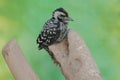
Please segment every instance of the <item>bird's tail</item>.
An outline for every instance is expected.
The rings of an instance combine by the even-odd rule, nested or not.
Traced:
[[[41,50],[43,48],[39,43],[38,49]]]
[[[40,50],[44,47],[40,46],[43,44],[41,42],[40,44],[39,38],[39,36],[36,41],[37,45],[38,43],[38,49]]]

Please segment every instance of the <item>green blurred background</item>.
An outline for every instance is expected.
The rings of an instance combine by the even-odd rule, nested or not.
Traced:
[[[70,16],[75,20],[69,24],[69,28],[76,30],[83,38],[88,46],[100,70],[103,80],[120,80],[120,0],[0,0],[0,50],[1,50],[4,45],[10,40],[14,38],[16,38],[18,42],[34,71],[37,73],[41,80],[65,80],[64,76],[62,76],[61,71],[60,73],[59,67],[55,67],[50,57],[45,50],[37,51],[36,39],[40,31],[43,26],[44,22],[50,18],[52,14],[52,11],[59,7],[63,7],[64,8],[68,11]],[[0,51],[0,80],[14,80],[14,79],[5,62],[2,56]]]

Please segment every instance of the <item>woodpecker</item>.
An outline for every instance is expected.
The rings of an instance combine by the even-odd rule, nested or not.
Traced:
[[[51,18],[44,24],[43,28],[40,33],[39,36],[38,36],[36,41],[38,45],[38,49],[41,50],[43,48],[45,48],[57,42],[61,42],[66,36],[68,31],[68,27],[67,29],[68,23],[69,21],[73,21],[74,20],[70,18],[66,10],[62,8],[57,8],[57,9],[53,11],[52,18]]]

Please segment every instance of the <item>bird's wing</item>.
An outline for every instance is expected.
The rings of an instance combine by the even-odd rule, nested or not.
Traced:
[[[60,32],[59,25],[52,23],[47,23],[44,25],[44,29],[41,31],[41,35],[40,33],[37,39],[37,43],[39,44],[39,48],[43,48],[48,46],[54,43],[58,38],[60,34]],[[57,26],[56,27],[56,25],[57,25]]]

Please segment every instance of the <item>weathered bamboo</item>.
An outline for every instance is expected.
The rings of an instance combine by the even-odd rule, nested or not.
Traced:
[[[15,79],[16,80],[39,80],[39,79],[35,73],[33,71],[29,65],[20,48],[16,41],[17,40],[12,40],[3,48],[2,53],[7,64]]]
[[[60,66],[62,72],[66,79],[67,80],[102,80],[102,78],[95,62],[90,53],[90,52],[87,47],[84,41],[83,40],[75,31],[71,30],[70,30],[66,39],[65,38],[62,42],[49,46],[49,51],[51,55],[52,53],[52,58],[56,60],[54,61],[57,62]],[[21,50],[15,40],[11,40],[3,49],[3,55],[7,64],[11,71],[15,79],[16,80],[39,80],[35,73],[33,71],[30,67],[23,54]]]
[[[100,73],[95,62],[90,53],[90,52],[87,47],[84,41],[83,40],[75,31],[71,30],[70,30],[68,34],[68,35],[67,39],[63,40],[61,43],[57,44],[55,44],[49,47],[49,49],[52,54],[54,58],[55,60],[56,58],[56,62],[58,62],[62,71],[62,72],[66,78],[68,80],[102,80]]]

